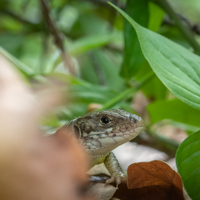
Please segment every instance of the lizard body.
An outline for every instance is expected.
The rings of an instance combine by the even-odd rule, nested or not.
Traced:
[[[69,122],[66,126],[72,129],[75,135],[79,138],[80,142],[83,146],[90,157],[92,166],[99,164],[103,162],[111,175],[111,179],[107,181],[108,183],[116,181],[117,185],[120,184],[121,180],[126,179],[126,174],[121,168],[115,156],[111,151],[118,146],[131,140],[139,134],[143,127],[141,118],[136,115],[127,112],[119,109],[111,109],[113,110],[95,111],[87,114],[83,116],[77,118]]]

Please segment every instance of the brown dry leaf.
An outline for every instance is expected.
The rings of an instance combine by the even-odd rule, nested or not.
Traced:
[[[128,173],[128,184],[123,183],[119,185],[119,188],[113,196],[123,200],[130,200],[134,199],[141,200],[184,200],[183,193],[183,188],[182,181],[179,175],[173,170],[165,163],[161,161],[154,161],[150,162],[135,163],[129,166],[127,173]]]
[[[145,162],[137,163],[130,165],[127,172],[128,174],[128,188],[133,191],[134,195],[134,198],[138,200],[142,199],[165,200],[184,200],[183,193],[183,186],[181,178],[178,173],[171,169],[169,165],[168,166],[165,162],[159,161],[153,161],[151,162]]]
[[[25,200],[29,199],[34,200],[75,200],[86,199],[83,195],[79,193],[81,186],[86,180],[85,172],[87,167],[84,151],[79,145],[77,141],[70,137],[71,134],[66,130],[64,132],[60,132],[50,137],[43,136],[39,130],[38,125],[39,118],[44,116],[40,115],[46,113],[52,105],[56,105],[59,99],[55,93],[48,92],[48,102],[42,98],[39,104],[36,97],[21,79],[4,57],[0,53],[0,111],[0,128],[1,126],[0,136],[0,199],[9,200]]]

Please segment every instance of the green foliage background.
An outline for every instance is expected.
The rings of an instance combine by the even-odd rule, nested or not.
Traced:
[[[125,11],[128,15],[119,10],[125,16],[126,20],[110,5],[106,1],[74,0],[53,0],[49,1],[51,16],[63,37],[63,42],[67,52],[73,60],[77,76],[72,76],[63,66],[60,50],[56,47],[50,30],[43,18],[40,2],[35,0],[2,0],[0,6],[0,52],[9,59],[31,87],[33,82],[45,82],[49,76],[55,76],[69,84],[65,91],[72,101],[61,107],[42,123],[49,128],[56,128],[77,116],[85,114],[90,103],[97,103],[102,105],[102,109],[119,108],[132,112],[136,112],[133,108],[133,100],[140,91],[148,103],[142,113],[146,126],[147,133],[160,144],[158,128],[167,125],[183,129],[189,134],[198,130],[200,126],[199,118],[200,108],[200,48],[199,44],[200,38],[198,33],[191,30],[193,24],[200,25],[200,16],[199,12],[200,6],[198,0],[179,0],[166,2],[165,0],[143,0],[111,1]],[[199,157],[189,157],[192,146],[187,143],[193,144],[193,138],[199,141],[199,137],[192,137],[186,143],[188,147],[185,154],[177,154],[176,161],[181,174],[185,175],[191,170],[187,161],[198,163]],[[187,190],[194,200],[200,198],[191,188],[190,184],[199,173],[199,167],[197,163],[190,180],[184,183]],[[176,150],[177,146],[164,137],[164,144],[167,149],[170,143]],[[185,149],[184,143],[179,147]],[[184,18],[179,17],[177,13],[181,14]],[[196,147],[198,154],[200,148]],[[198,181],[194,184],[200,185]],[[184,159],[186,167],[184,167]]]

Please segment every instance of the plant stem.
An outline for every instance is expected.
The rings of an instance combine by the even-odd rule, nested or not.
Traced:
[[[184,25],[179,17],[174,11],[167,1],[165,0],[153,0],[151,1],[159,5],[170,17],[176,24],[178,28],[182,34],[187,40],[190,43],[194,50],[196,54],[200,55],[200,46],[194,38],[194,37],[191,31]]]
[[[75,75],[74,67],[73,62],[71,58],[67,53],[64,46],[64,41],[62,35],[62,34],[57,27],[55,22],[52,18],[50,14],[50,9],[48,3],[48,1],[44,0],[40,0],[42,11],[43,17],[54,39],[54,42],[57,47],[61,50],[61,54],[65,68],[68,69],[68,70],[71,75]]]
[[[104,106],[100,109],[99,110],[109,109],[110,108],[117,104],[119,102],[130,97],[130,95],[131,95],[137,91],[147,83],[148,83],[155,74],[152,72],[151,72],[146,76],[144,78],[138,86],[129,88],[125,90],[125,91],[121,93],[117,96],[112,99],[103,105]]]

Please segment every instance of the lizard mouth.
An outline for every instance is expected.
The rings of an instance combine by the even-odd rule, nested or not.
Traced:
[[[141,131],[143,128],[142,124],[141,123],[137,123],[137,125],[133,128],[134,127],[130,128],[130,127],[124,131],[114,132],[113,131],[107,132],[94,132],[91,134],[84,137],[84,145],[86,149],[94,154],[104,154],[104,152],[111,151],[117,147],[118,146],[131,140],[137,136]]]

